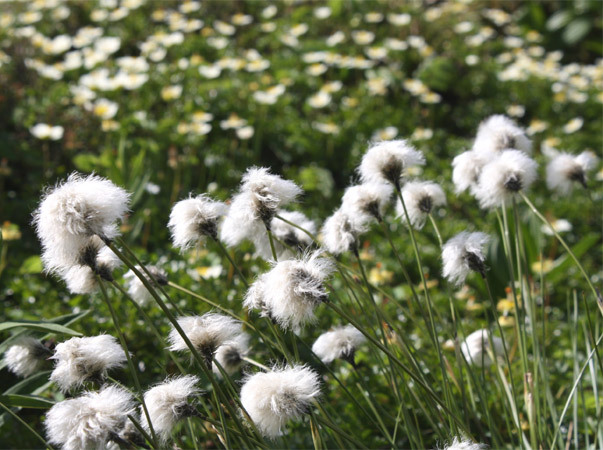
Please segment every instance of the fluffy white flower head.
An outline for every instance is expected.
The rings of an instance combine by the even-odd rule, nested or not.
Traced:
[[[354,364],[354,354],[356,349],[366,341],[366,337],[357,329],[351,325],[338,327],[319,336],[312,346],[312,351],[320,358],[323,363],[328,364],[335,360],[340,358]]]
[[[443,270],[443,276],[448,279],[451,283],[458,285],[462,284],[471,271],[475,271],[484,276],[486,270],[485,259],[483,252],[484,245],[490,240],[487,234],[479,232],[461,232],[445,243],[442,250]]]
[[[56,365],[51,375],[50,380],[58,384],[62,391],[67,391],[71,388],[81,386],[87,379],[103,379],[109,370],[123,366],[126,360],[126,356],[122,348],[114,337],[109,335],[101,335],[90,337],[75,337],[57,345],[52,359],[56,360]]]
[[[143,283],[135,274],[131,269],[124,276],[128,293],[138,304],[143,305],[147,304],[152,297],[150,293]],[[156,266],[149,265],[145,267],[154,279],[151,284],[154,282],[160,285],[167,285],[168,280],[166,271]],[[148,275],[144,272],[140,266],[135,266],[149,282],[150,281]]]
[[[457,437],[455,437],[450,444],[445,447],[444,446],[444,450],[484,450],[488,447],[483,444],[474,442],[470,440]]]
[[[190,399],[201,392],[197,385],[199,381],[198,377],[191,375],[187,375],[167,380],[145,392],[144,398],[154,431],[159,435],[163,442],[166,442],[177,422],[183,418],[192,416],[196,414],[196,409],[189,402]],[[140,416],[141,425],[148,433],[150,430],[146,416],[143,411]]]
[[[516,123],[511,119],[503,115],[493,115],[486,119],[480,124],[475,141],[472,149],[477,152],[498,152],[507,149],[515,149],[523,152],[527,154],[531,154],[531,142],[522,128],[518,127]]]
[[[272,218],[279,208],[294,201],[302,192],[301,188],[293,182],[269,173],[269,169],[252,167],[244,175],[239,193],[234,196],[228,213],[224,221],[220,235],[221,239],[229,246],[237,245],[246,238],[252,238],[260,232],[264,232],[263,227],[270,227]]]
[[[171,232],[173,242],[175,246],[184,250],[203,240],[207,236],[216,240],[218,233],[218,221],[220,217],[227,213],[228,207],[222,202],[212,200],[207,195],[203,194],[196,197],[190,197],[175,204],[172,209],[168,226]]]
[[[312,400],[320,394],[319,375],[307,367],[298,365],[281,369],[276,368],[266,373],[258,373],[249,377],[242,387],[240,395],[242,405],[260,432],[265,436],[273,438],[283,434],[283,428],[289,420],[297,419],[306,412]]]
[[[214,313],[208,313],[201,316],[191,316],[178,318],[178,323],[192,344],[205,358],[208,364],[211,362],[218,347],[224,343],[235,338],[242,333],[242,327],[240,322],[228,316]],[[185,351],[189,349],[182,337],[175,328],[172,328],[168,337],[169,346],[170,351]]]
[[[389,204],[393,190],[392,185],[381,182],[370,182],[347,188],[342,198],[342,204],[341,209],[345,212],[352,222],[355,222],[355,228],[360,229],[374,221],[381,221]]]
[[[368,224],[357,221],[352,221],[343,209],[339,208],[327,219],[323,225],[321,232],[322,238],[322,244],[327,251],[334,255],[338,255],[354,249],[357,244],[357,237],[367,230]]]
[[[537,176],[537,163],[523,152],[516,150],[505,150],[496,158],[489,163],[485,165],[480,175],[478,183],[474,193],[482,208],[495,208],[510,200],[517,192],[527,190],[535,180]]]
[[[358,169],[363,182],[390,183],[395,186],[399,186],[401,178],[409,167],[426,164],[423,154],[412,146],[405,140],[381,141],[372,145],[363,157],[360,165]]]
[[[477,185],[482,168],[486,164],[496,156],[496,152],[489,152],[485,151],[477,152],[472,150],[459,154],[452,161],[453,171],[452,175],[456,193],[460,193],[470,189],[472,193]]]
[[[249,344],[250,336],[246,333],[242,333],[233,339],[226,342],[219,346],[215,354],[214,362],[212,365],[212,370],[217,376],[221,376],[221,373],[215,362],[217,362],[227,374],[231,375],[237,371],[243,362],[242,358],[248,355],[249,349]]]
[[[587,186],[587,172],[591,170],[596,166],[598,159],[593,153],[586,151],[578,155],[572,155],[568,153],[561,153],[553,157],[546,167],[546,182],[549,189],[554,190],[563,195],[570,194],[576,182],[580,183],[585,189]]]
[[[433,210],[433,208],[445,205],[446,201],[445,194],[441,186],[435,183],[427,181],[421,182],[416,181],[406,183],[402,190],[402,196],[404,200],[411,226],[417,229],[422,229],[428,216]],[[406,216],[401,202],[398,200],[396,206],[396,210],[399,217],[406,222]]]
[[[328,295],[323,283],[334,270],[333,263],[328,259],[321,256],[320,252],[314,252],[303,256],[299,259],[280,261],[268,272],[263,274],[252,285],[245,296],[244,305],[248,308],[260,309],[263,316],[269,317],[285,329],[300,330],[303,325],[314,320],[314,309],[320,303],[328,300]]]
[[[481,329],[470,334],[461,345],[461,349],[466,360],[470,364],[480,367],[484,366],[489,367],[492,363],[489,353],[491,352],[491,344],[493,349],[493,353],[495,357],[504,354],[504,347],[502,339],[492,335],[492,339],[490,342],[489,332],[485,329]]]
[[[10,346],[4,354],[4,358],[8,368],[12,372],[16,375],[24,378],[29,376],[36,372],[43,363],[45,359],[51,355],[51,351],[42,344],[39,340],[32,337],[25,337],[20,339],[14,344]]]
[[[58,270],[59,276],[65,281],[70,292],[74,294],[89,294],[97,291],[99,287],[97,274],[104,280],[113,281],[112,271],[121,265],[121,261],[110,248],[103,244],[101,239],[96,236],[92,236],[88,241],[88,244],[80,250],[80,257],[78,261],[72,265],[63,267]]]
[[[294,252],[303,251],[312,245],[313,242],[311,237],[303,231],[274,216],[271,222],[271,230],[275,239],[274,244],[278,260],[290,259],[296,256]],[[279,210],[278,215],[304,229],[313,235],[317,232],[315,223],[300,212]],[[271,261],[273,258],[268,237],[266,233],[260,233],[255,237],[254,242],[256,249],[256,254],[266,260]]]
[[[113,436],[119,434],[124,428],[129,420],[126,415],[134,413],[134,404],[131,395],[124,389],[114,386],[108,386],[97,392],[88,392],[79,397],[66,400],[56,404],[46,414],[45,426],[50,443],[61,446],[65,450],[95,449],[105,448]]]

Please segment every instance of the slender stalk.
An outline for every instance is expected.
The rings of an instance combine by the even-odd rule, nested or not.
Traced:
[[[317,237],[304,228],[288,220],[277,214],[274,217],[298,229],[303,232],[308,236],[311,238],[314,243],[318,244],[318,240]]]
[[[431,212],[430,214],[429,212],[428,216],[436,234],[440,248],[444,247],[443,246],[443,242],[441,234],[436,222]]]
[[[266,226],[266,230],[268,237],[271,250],[272,256],[275,262],[279,261],[278,260],[276,251],[274,243],[273,236],[271,230],[267,227]]]
[[[214,241],[229,261],[233,268],[236,272],[246,288],[249,288],[249,284],[245,277],[242,273],[240,269],[233,259],[228,251],[223,244],[218,238],[213,238]]]

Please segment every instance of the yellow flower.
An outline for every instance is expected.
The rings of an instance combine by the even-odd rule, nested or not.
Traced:
[[[386,270],[382,268],[381,264],[377,264],[377,266],[373,268],[369,271],[369,276],[368,278],[370,283],[373,284],[378,285],[391,282],[393,278],[393,272]]]
[[[501,327],[513,327],[515,324],[515,320],[513,316],[506,316],[502,315],[504,316],[499,317],[498,322],[499,323]]]
[[[113,131],[119,128],[119,124],[117,121],[111,120],[102,120],[101,125],[102,131]]]
[[[21,237],[21,233],[17,224],[13,224],[9,221],[5,221],[2,226],[1,232],[2,234],[2,239],[5,241],[19,240]]]
[[[497,310],[500,312],[514,312],[515,306],[514,302],[513,301],[506,298],[501,300],[500,300],[497,305]]]
[[[470,298],[465,306],[465,309],[470,312],[476,311],[480,311],[485,307],[480,303],[476,303],[474,297]]]
[[[542,273],[545,274],[549,272],[553,269],[555,265],[554,260],[550,259],[543,259],[545,260],[541,260],[534,262],[531,266],[532,272],[536,274]]]

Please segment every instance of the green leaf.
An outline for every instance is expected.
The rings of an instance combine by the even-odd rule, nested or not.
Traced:
[[[74,336],[82,336],[82,334],[76,331],[61,325],[55,323],[47,322],[34,322],[22,321],[18,322],[14,321],[8,321],[0,324],[0,331],[4,331],[15,328],[26,328],[45,331],[52,333],[68,334]]]
[[[566,10],[561,10],[551,16],[547,22],[546,26],[549,31],[556,31],[562,28],[570,22],[572,18],[572,16],[570,12]]]
[[[38,372],[31,376],[20,381],[14,385],[4,391],[4,394],[18,394],[22,392],[31,392],[48,382],[51,370],[44,371]]]
[[[557,282],[566,277],[568,268],[575,264],[568,254],[566,253],[555,261],[555,268],[546,275],[546,279],[551,282]],[[579,258],[594,246],[600,240],[600,235],[596,233],[591,233],[579,241],[576,245],[571,248],[577,258]]]
[[[577,18],[568,24],[563,33],[563,38],[564,42],[570,45],[574,44],[580,41],[590,32],[591,28],[591,23],[588,19],[584,18]]]
[[[16,394],[8,394],[0,396],[0,402],[7,406],[12,407],[34,408],[39,409],[48,409],[52,407],[56,403],[51,400],[42,397],[36,396]]]
[[[27,258],[23,263],[19,269],[19,274],[34,274],[41,273],[43,269],[41,259],[38,255],[34,255]]]
[[[72,160],[75,166],[80,170],[86,172],[92,172],[96,166],[98,162],[98,158],[96,155],[87,153],[81,153],[76,155]]]

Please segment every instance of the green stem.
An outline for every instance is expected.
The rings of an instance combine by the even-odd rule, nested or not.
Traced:
[[[24,426],[38,439],[42,442],[44,446],[50,449],[54,448],[39,434],[28,424],[20,417],[8,407],[1,402],[0,403],[0,408],[4,409],[8,413],[19,422]]]
[[[428,216],[436,234],[439,244],[440,248],[444,247],[443,246],[443,242],[441,234],[436,222],[431,213],[429,213]]]
[[[233,268],[237,273],[239,277],[247,289],[248,287],[249,289],[249,284],[237,264],[236,264],[228,251],[220,240],[214,237],[214,241],[218,246],[222,252],[226,257],[229,261]]]

